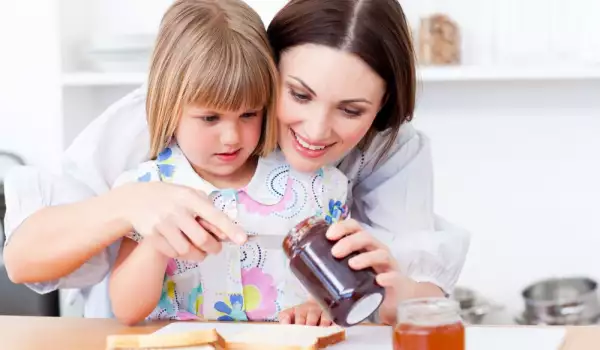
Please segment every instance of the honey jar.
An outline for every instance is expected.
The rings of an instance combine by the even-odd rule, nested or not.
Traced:
[[[444,298],[426,298],[411,300],[401,303],[398,310],[398,322],[394,330],[394,350],[465,350],[465,330],[460,315],[460,308],[456,301]]]
[[[335,243],[326,238],[326,233],[331,224],[317,217],[312,217],[303,221],[288,233],[283,243],[283,249],[290,261],[290,268],[293,273],[313,297],[329,315],[334,323],[344,327],[350,327],[363,321],[377,311],[385,296],[384,288],[376,284],[376,274],[373,269],[353,270],[348,264],[349,259],[358,254],[354,253],[342,259],[337,259],[332,255],[331,250]]]

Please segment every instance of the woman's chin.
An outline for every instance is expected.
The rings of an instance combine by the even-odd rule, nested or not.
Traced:
[[[316,171],[326,164],[326,158],[324,157],[312,158],[306,157],[302,155],[293,148],[281,147],[283,153],[286,159],[286,160],[293,169],[300,172],[312,172]]]

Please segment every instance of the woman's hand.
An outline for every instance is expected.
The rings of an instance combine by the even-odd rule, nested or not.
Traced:
[[[151,241],[160,252],[171,258],[182,258],[190,260],[203,260],[207,254],[217,254],[221,249],[220,241],[229,240],[242,245],[247,237],[243,230],[235,224],[222,212],[218,210],[204,193],[188,187],[172,184],[157,182],[127,184],[114,190],[120,192],[122,206],[124,215],[135,231],[146,239]]]
[[[367,268],[373,268],[377,275],[376,280],[379,285],[385,288],[386,293],[385,298],[379,310],[379,316],[382,323],[389,324],[395,324],[397,308],[400,302],[410,298],[432,296],[443,296],[442,290],[431,284],[419,284],[401,273],[397,262],[387,247],[362,228],[356,220],[350,219],[334,223],[326,234],[328,239],[338,241],[332,249],[332,254],[336,257],[341,259],[354,252],[360,253],[348,261],[349,266],[356,271]]]
[[[284,310],[279,313],[279,320],[281,324],[294,324],[314,326],[331,326],[333,323],[327,314],[316,301],[310,299],[309,301],[291,308]]]

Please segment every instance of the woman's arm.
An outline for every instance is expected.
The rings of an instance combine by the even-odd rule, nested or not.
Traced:
[[[354,185],[352,193],[354,200],[351,210],[353,218],[359,221],[365,231],[387,246],[398,263],[400,271],[408,278],[403,295],[419,297],[434,294],[450,293],[458,279],[466,258],[470,240],[469,233],[442,220],[435,215],[433,209],[433,170],[429,139],[415,131],[410,124],[405,124],[400,131],[398,140],[385,158],[376,164],[377,155],[384,143],[382,139],[376,139],[372,148],[365,155],[355,151],[339,166],[352,180]]]
[[[109,191],[117,177],[147,159],[149,144],[145,108],[145,87],[141,87],[110,106],[107,110],[84,129],[64,153],[56,171],[32,166],[15,167],[8,173],[4,183],[6,201],[5,230],[7,247],[3,255],[11,277],[17,282],[34,281],[25,285],[39,293],[45,293],[64,288],[83,288],[100,282],[109,270],[110,259],[107,249],[103,249],[106,237],[100,233],[100,238],[83,231],[71,230],[70,223],[79,220],[78,215],[92,211],[95,204],[105,200],[97,200],[83,205],[83,209],[76,206],[66,207],[61,206],[85,201]],[[47,268],[56,258],[59,265],[66,264],[70,266],[57,266],[56,273]],[[90,219],[99,222],[111,222],[112,218],[96,216]],[[64,223],[68,230],[62,231],[58,227]],[[69,274],[61,274],[72,270],[78,267],[77,271]],[[35,216],[41,220],[27,220]],[[85,244],[73,244],[80,241]],[[76,266],[84,261],[83,265]]]
[[[228,239],[242,244],[246,234],[223,213],[214,207],[206,195],[188,187],[158,182],[145,182],[143,183],[127,183],[112,190],[104,195],[73,204],[44,208],[30,217],[17,229],[6,248],[5,262],[11,279],[18,283],[45,281],[55,279],[73,272],[86,261],[129,232],[135,231],[145,237],[155,237],[156,246],[163,254],[173,257],[187,256],[201,260],[208,254],[217,254],[221,247],[220,243],[196,221],[196,217],[200,217],[209,222],[215,235],[224,240]],[[125,173],[122,181],[126,181],[136,171]]]
[[[169,258],[157,251],[150,241],[144,240],[139,244],[129,239],[125,239],[121,244],[119,253],[109,281],[109,293],[113,311],[117,319],[126,325],[134,325],[147,317],[158,304],[161,295],[164,276]]]
[[[30,283],[54,280],[58,279],[73,272],[91,258],[99,253],[122,236],[131,231],[131,226],[123,216],[124,212],[122,207],[124,191],[120,190],[107,193],[101,196],[90,198],[74,204],[67,204],[42,208],[27,218],[13,231],[6,244],[4,251],[4,260],[10,279],[16,283]],[[92,284],[101,280],[103,273],[88,282]],[[13,209],[9,201],[9,211]]]
[[[372,234],[364,229],[358,221],[351,219],[338,222],[332,225],[327,233],[327,238],[336,242],[332,249],[332,254],[340,260],[353,252],[359,252],[347,262],[352,269],[359,270],[372,267],[376,274],[376,280],[379,285],[385,288],[385,297],[379,309],[378,315],[380,322],[392,325],[396,323],[398,304],[407,299],[430,297],[444,297],[442,290],[434,284],[429,282],[418,282],[404,274],[400,269],[398,262],[387,245],[381,242]]]

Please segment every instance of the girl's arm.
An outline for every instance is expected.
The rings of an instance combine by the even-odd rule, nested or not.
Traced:
[[[154,309],[158,305],[162,290],[163,282],[169,258],[158,252],[149,240],[144,240],[139,244],[130,239],[124,239],[120,247],[119,253],[111,274],[109,282],[109,293],[114,315],[121,322],[128,325],[133,325],[145,319]]]

